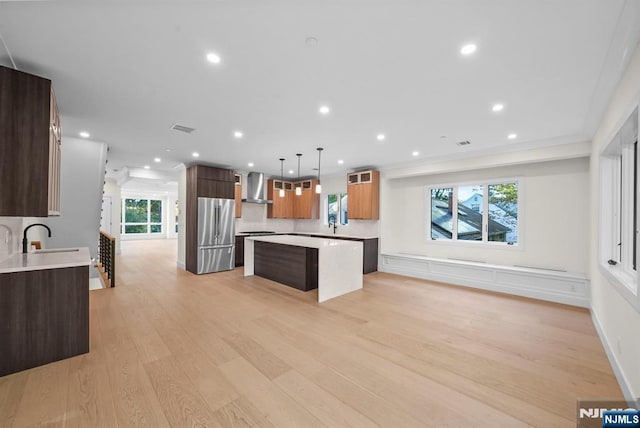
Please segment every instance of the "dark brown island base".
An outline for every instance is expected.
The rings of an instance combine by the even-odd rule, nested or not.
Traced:
[[[365,238],[351,237],[336,235],[330,235],[302,233],[285,233],[286,235],[312,237],[330,239],[334,239],[358,241],[363,243],[363,274],[366,274],[377,271],[378,265],[378,238]],[[259,236],[282,235],[277,233],[262,232],[254,234],[246,234],[240,233],[236,235],[235,244],[236,253],[235,254],[235,267],[244,266],[244,239],[248,236]]]

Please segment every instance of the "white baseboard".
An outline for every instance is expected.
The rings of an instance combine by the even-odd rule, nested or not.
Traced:
[[[186,269],[185,265],[186,264],[180,261],[175,262],[177,263],[177,266],[183,269]]]
[[[583,274],[541,269],[537,269],[502,265],[496,265],[458,260],[440,259],[404,254],[382,254],[380,257],[379,270],[391,273],[487,290],[500,292],[586,308],[590,308],[590,283],[588,278]]]
[[[640,395],[634,394],[626,376],[617,358],[611,342],[605,333],[598,316],[592,306],[590,310],[592,320],[613,370],[619,385],[627,401],[631,405],[639,405],[636,401]]]

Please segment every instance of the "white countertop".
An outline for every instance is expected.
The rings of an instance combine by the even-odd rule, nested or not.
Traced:
[[[362,237],[364,236],[358,236],[343,234],[324,233],[318,232],[294,232],[292,233],[300,234],[321,235],[329,239],[332,237],[346,238],[355,239],[375,239],[379,238],[377,236],[373,236],[369,237],[368,236]]]
[[[88,266],[91,264],[89,248],[83,247],[77,250],[79,251],[59,252],[37,252],[24,254],[22,253],[17,253],[0,262],[0,273],[7,273],[27,271],[52,269],[61,268],[83,266]],[[66,250],[72,250],[70,249],[57,249],[53,251]]]
[[[246,237],[245,240],[249,240],[274,243],[297,246],[309,248],[322,248],[344,246],[348,246],[361,245],[361,243],[356,241],[343,240],[301,236],[285,235],[277,235],[275,236],[260,236]]]

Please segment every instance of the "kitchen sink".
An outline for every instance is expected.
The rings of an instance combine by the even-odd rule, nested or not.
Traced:
[[[47,249],[35,250],[35,254],[56,253],[77,252],[79,251],[79,248],[64,248],[60,249]]]

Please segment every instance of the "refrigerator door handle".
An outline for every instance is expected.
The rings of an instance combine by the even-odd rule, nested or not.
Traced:
[[[227,248],[230,249],[234,247],[234,244],[230,244],[228,245],[224,245],[208,246],[204,246],[198,247],[198,250],[202,250],[219,249],[223,249]]]
[[[217,208],[216,233],[216,237],[219,238],[221,233],[221,208],[218,204]]]

